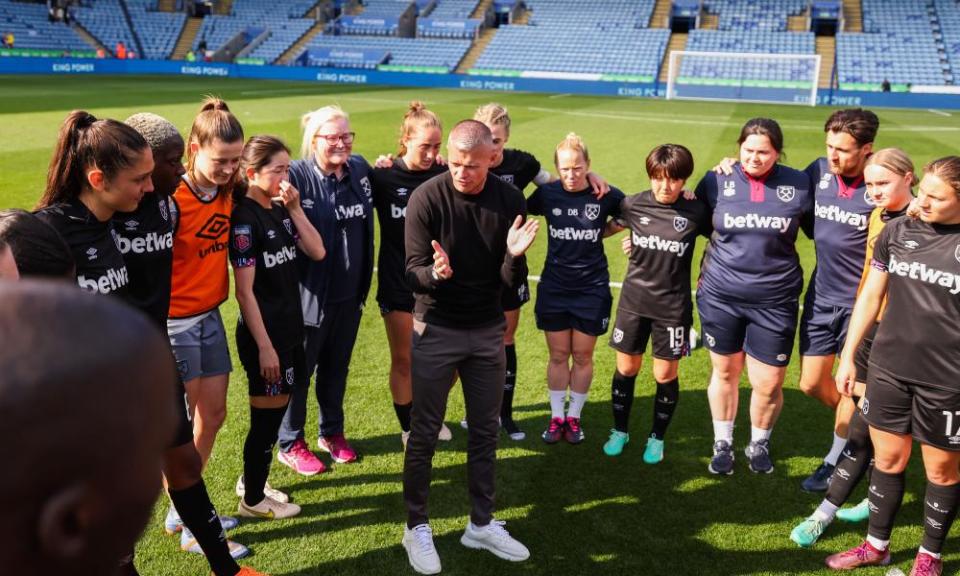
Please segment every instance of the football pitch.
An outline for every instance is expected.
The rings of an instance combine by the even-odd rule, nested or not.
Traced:
[[[431,522],[446,575],[526,574],[617,575],[704,574],[826,574],[824,556],[860,543],[867,527],[835,522],[812,550],[800,550],[787,538],[792,527],[812,511],[822,496],[803,493],[798,485],[830,448],[833,415],[797,389],[799,354],[795,355],[785,383],[785,407],[772,437],[773,475],[750,474],[742,450],[749,438],[749,386],[743,381],[735,442],[738,458],[734,476],[719,478],[706,472],[713,437],[706,392],[710,369],[708,354],[702,348],[680,363],[681,400],[666,441],[666,459],[656,467],[642,463],[643,444],[651,422],[653,381],[648,365],[640,373],[631,423],[632,440],[620,458],[611,459],[600,451],[612,423],[609,399],[614,356],[603,337],[597,343],[593,388],[582,420],[587,439],[580,445],[546,445],[538,438],[549,417],[545,379],[547,347],[535,325],[532,304],[525,306],[517,336],[519,366],[514,414],[528,438],[518,443],[501,436],[497,472],[497,515],[532,552],[529,562],[511,564],[461,546],[458,540],[467,520],[466,432],[457,425],[463,412],[462,395],[454,388],[446,421],[455,438],[438,446],[430,502]],[[762,115],[779,120],[785,134],[786,164],[801,169],[824,152],[823,124],[832,109],[770,105],[665,101],[574,96],[346,86],[239,80],[139,77],[0,77],[0,207],[33,208],[41,193],[60,121],[74,108],[121,120],[143,110],[166,116],[186,135],[204,94],[222,96],[244,125],[246,135],[273,134],[283,138],[294,151],[300,148],[300,115],[333,102],[348,110],[357,137],[353,150],[372,162],[379,154],[396,153],[400,122],[409,100],[420,99],[441,116],[447,129],[485,103],[496,100],[507,106],[513,121],[509,147],[531,151],[551,171],[554,147],[569,131],[578,132],[589,146],[593,170],[629,195],[647,189],[643,159],[653,146],[670,141],[690,147],[698,164],[689,186],[722,157],[736,155],[738,130],[747,119]],[[402,448],[388,387],[389,347],[371,290],[354,351],[346,399],[346,433],[363,459],[307,479],[274,462],[270,481],[304,508],[300,517],[281,521],[245,521],[230,535],[255,551],[245,562],[271,575],[413,575],[400,542],[405,515],[401,495]],[[918,168],[933,158],[960,153],[960,112],[947,117],[937,111],[880,109],[881,129],[875,148],[898,146],[909,152]],[[204,477],[212,498],[222,514],[235,512],[234,484],[242,468],[242,446],[248,423],[246,387],[234,350],[228,417]],[[197,575],[210,573],[202,557],[184,553],[161,529],[165,503],[158,506],[138,548],[138,567],[143,575]],[[907,492],[891,545],[894,563],[907,572],[922,533],[923,473],[917,456],[908,469]],[[605,241],[612,281],[621,281],[627,264],[616,237]],[[548,241],[542,231],[528,255],[531,274],[540,274]],[[814,268],[813,244],[804,238],[798,243],[806,277]],[[944,557],[949,574],[960,568],[958,542],[951,538]],[[238,306],[232,297],[222,308],[232,344]],[[316,403],[311,400],[306,439],[315,449]],[[887,568],[861,569],[865,575],[885,575]],[[864,497],[866,485],[858,487],[851,504]]]

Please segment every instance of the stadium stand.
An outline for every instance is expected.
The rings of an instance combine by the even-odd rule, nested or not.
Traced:
[[[424,15],[431,18],[441,20],[439,19],[453,20],[468,19],[472,14],[479,4],[478,0],[439,0],[430,12]]]
[[[52,23],[48,21],[48,12],[45,4],[37,4],[0,0],[0,34],[12,33],[15,37],[15,44],[14,48],[33,51],[43,50],[60,51],[90,51],[94,48],[89,44],[69,26],[63,23]]]
[[[97,0],[93,2],[86,2],[82,5],[73,8],[74,17],[79,24],[109,49],[113,51],[119,42],[123,42],[128,50],[139,52],[138,45],[125,17],[124,12],[119,0]],[[142,53],[137,55],[142,58]]]
[[[393,68],[414,68],[448,72],[453,70],[470,47],[470,40],[443,40],[369,36],[335,36],[324,34],[316,37],[308,44],[306,51],[330,49],[384,51],[389,53],[388,65]],[[332,62],[333,65],[351,66],[350,61]]]
[[[140,40],[144,51],[143,57],[150,59],[166,59],[170,57],[176,42],[187,19],[186,13],[180,12],[161,12],[157,10],[157,0],[125,0],[136,34]]]
[[[935,31],[940,27],[939,12],[931,0],[900,0],[893,2],[882,0],[863,0],[864,33],[838,33],[837,48],[838,79],[841,88],[860,89],[877,89],[885,79],[894,85],[943,85],[953,81],[942,36]],[[956,13],[957,2],[939,2],[945,13]]]
[[[806,10],[809,4],[808,0],[710,0],[704,3],[704,7],[709,13],[718,14],[718,30],[769,31],[787,31],[788,16],[801,14]]]
[[[958,84],[960,72],[960,0],[934,0],[934,6],[939,17],[944,46],[945,54],[950,65],[953,84]]]
[[[657,75],[670,34],[668,29],[646,29],[655,3],[651,0],[630,1],[622,0],[595,0],[587,4],[579,0],[529,0],[526,5],[533,11],[527,26],[502,26],[470,72],[476,74],[517,74],[522,71],[556,74],[593,74],[651,80]]]
[[[313,20],[301,17],[316,3],[308,0],[295,0],[283,3],[280,7],[272,0],[235,0],[232,5],[230,15],[213,15],[205,17],[193,44],[193,49],[198,50],[201,42],[205,41],[208,49],[216,51],[240,33],[249,32],[249,41],[260,38],[261,43],[251,47],[248,57],[261,59],[265,62],[271,63],[300,38],[314,24]]]
[[[815,54],[815,35],[811,32],[788,32],[748,29],[738,30],[692,30],[685,49],[689,51],[780,54]],[[815,68],[813,60],[718,60],[689,56],[682,59],[679,76],[685,78],[728,80],[741,80],[809,83]]]

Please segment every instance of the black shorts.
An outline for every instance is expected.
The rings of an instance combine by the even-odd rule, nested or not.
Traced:
[[[817,301],[816,294],[810,289],[804,301],[804,308],[800,323],[800,353],[804,356],[827,356],[839,354],[842,350],[852,312],[852,308],[837,306]]]
[[[875,366],[871,366],[862,407],[863,416],[870,425],[881,430],[898,434],[911,434],[916,441],[949,451],[960,451],[960,388],[948,389],[903,380]]]
[[[720,354],[728,355],[742,351],[754,358],[769,365],[783,367],[788,365],[793,348],[797,324],[798,303],[792,302],[764,307],[752,307],[723,300],[698,291],[697,305],[700,316],[704,343],[708,350]]]
[[[236,339],[238,356],[247,376],[248,384],[248,395],[254,397],[272,397],[290,394],[295,386],[303,382],[306,375],[306,360],[303,346],[295,346],[281,350],[276,350],[280,367],[280,379],[275,382],[267,382],[260,373],[259,356],[259,350],[252,336],[245,329],[237,329]]]
[[[879,324],[875,323],[864,336],[854,355],[854,361],[857,372],[857,382],[867,383],[869,371],[869,359],[875,334]]]
[[[174,398],[175,404],[175,411],[177,418],[177,425],[174,438],[169,448],[176,448],[193,442],[193,426],[190,418],[189,405],[182,379],[178,375],[175,390]]]
[[[592,336],[600,336],[607,331],[609,323],[609,315],[592,317],[584,317],[571,312],[557,313],[544,313],[536,312],[536,319],[537,328],[544,331],[553,332],[573,330]]]
[[[655,358],[666,360],[678,360],[685,355],[689,355],[689,324],[681,321],[669,321],[650,318],[621,309],[618,310],[609,345],[619,352],[630,355],[642,355],[645,351],[648,343],[652,335],[653,346],[652,353]]]
[[[531,297],[528,280],[524,277],[520,285],[514,288],[505,285],[502,294],[502,309],[506,312],[517,310],[530,301]]]

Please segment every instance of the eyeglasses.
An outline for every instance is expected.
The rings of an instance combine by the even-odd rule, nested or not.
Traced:
[[[341,142],[345,145],[351,145],[355,138],[355,132],[347,132],[349,133],[337,134],[332,134],[328,135],[324,134],[318,134],[314,137],[318,139],[320,138],[324,139],[329,145],[335,145],[339,142]]]

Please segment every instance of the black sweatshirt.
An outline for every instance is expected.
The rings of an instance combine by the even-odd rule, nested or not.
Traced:
[[[503,319],[501,300],[503,285],[517,286],[525,269],[525,257],[512,258],[507,251],[507,234],[517,215],[525,216],[525,199],[518,189],[489,174],[481,192],[474,195],[461,194],[454,187],[451,174],[447,172],[429,180],[417,188],[408,203],[405,230],[406,271],[408,285],[414,290],[416,301],[414,315],[420,321],[450,327],[479,327],[492,324]],[[436,280],[433,275],[433,255],[432,240],[437,240],[449,257],[454,276],[446,280]]]

